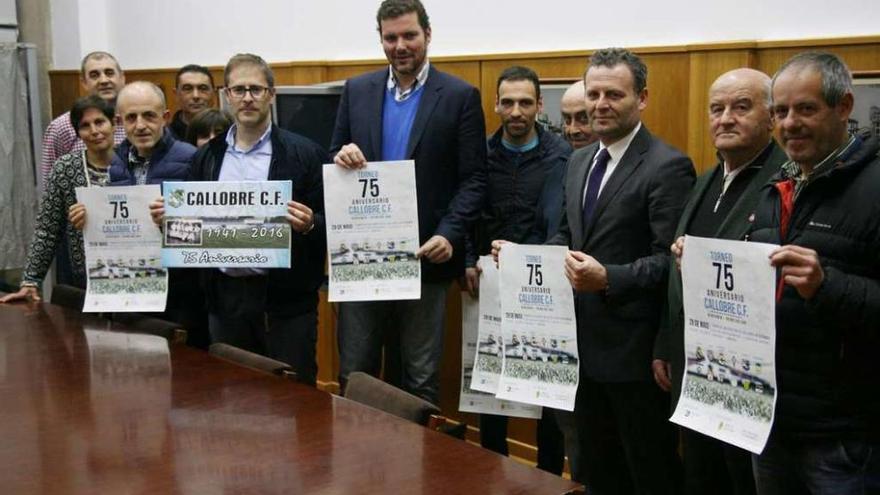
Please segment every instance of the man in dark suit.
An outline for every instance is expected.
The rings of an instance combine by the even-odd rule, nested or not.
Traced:
[[[377,19],[381,42],[390,67],[354,78],[347,82],[341,99],[331,147],[335,163],[348,168],[360,168],[368,161],[413,159],[415,163],[420,244],[417,254],[422,259],[422,280],[421,299],[413,301],[355,302],[341,303],[339,307],[338,332],[340,355],[340,383],[344,386],[347,375],[353,371],[378,372],[383,330],[390,327],[399,330],[402,367],[401,382],[406,390],[434,403],[438,401],[439,371],[444,328],[446,294],[449,283],[464,272],[464,238],[467,226],[474,220],[482,202],[486,178],[485,126],[479,91],[461,80],[437,70],[427,61],[427,48],[432,37],[427,14],[419,0],[384,0],[378,10]]]
[[[580,380],[574,412],[558,414],[574,479],[584,483],[590,495],[639,493],[675,494],[678,475],[673,429],[667,420],[668,401],[652,381],[651,365],[653,344],[659,324],[668,268],[667,243],[671,243],[684,198],[693,184],[694,170],[690,159],[650,134],[639,118],[647,103],[647,68],[637,56],[625,50],[612,48],[594,52],[585,76],[587,110],[594,133],[600,141],[575,151],[569,162],[565,182],[565,214],[558,232],[548,243],[569,246],[565,270],[575,292],[580,360]]]
[[[720,162],[697,180],[678,225],[674,250],[681,250],[685,235],[738,240],[743,239],[750,226],[749,218],[753,212],[762,188],[787,160],[785,153],[772,139],[773,125],[770,108],[770,78],[764,73],[751,69],[738,69],[722,74],[709,89],[709,128]],[[709,493],[744,495],[756,493],[750,453],[685,428],[682,434],[686,494]],[[669,311],[667,324],[662,326],[655,348],[654,375],[659,387],[672,392],[673,411],[679,396],[684,365],[684,319],[680,271],[671,266],[668,288]]]

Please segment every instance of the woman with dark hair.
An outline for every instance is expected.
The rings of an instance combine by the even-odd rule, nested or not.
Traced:
[[[225,135],[232,123],[231,117],[224,111],[213,109],[207,109],[197,114],[190,123],[187,132],[186,141],[198,148],[217,135]]]
[[[35,232],[31,242],[19,292],[0,298],[0,302],[9,302],[21,299],[40,300],[38,288],[53,261],[62,236],[66,234],[71,265],[76,285],[85,286],[85,260],[83,240],[81,229],[85,222],[85,206],[76,202],[76,187],[102,187],[109,184],[109,169],[112,161],[120,159],[114,154],[114,122],[115,108],[95,94],[77,99],[70,112],[71,124],[85,145],[84,150],[63,155],[56,160],[48,177],[46,188],[37,218]]]

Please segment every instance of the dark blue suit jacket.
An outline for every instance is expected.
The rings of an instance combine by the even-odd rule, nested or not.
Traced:
[[[415,161],[420,243],[437,234],[444,236],[452,245],[454,250],[452,259],[442,264],[422,263],[422,273],[424,281],[440,281],[452,279],[462,273],[464,264],[464,239],[467,228],[474,220],[481,204],[486,184],[485,125],[479,91],[472,86],[431,66],[407,146],[407,158]],[[356,77],[347,81],[340,103],[331,148],[331,159],[344,144],[356,143],[368,161],[381,161],[383,104],[389,72],[387,68]],[[332,191],[325,191],[325,195],[332,195]]]

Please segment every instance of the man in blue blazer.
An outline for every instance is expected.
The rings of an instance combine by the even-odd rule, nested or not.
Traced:
[[[476,88],[431,66],[427,59],[427,48],[432,37],[427,13],[419,0],[384,0],[378,11],[377,19],[381,42],[390,67],[354,78],[347,82],[341,99],[331,146],[335,164],[349,168],[360,168],[368,161],[415,160],[420,246],[417,253],[423,262],[421,300],[340,303],[339,310],[340,383],[344,386],[347,375],[353,371],[378,372],[383,330],[392,328],[400,331],[401,382],[405,389],[431,402],[437,403],[447,288],[450,282],[463,273],[465,230],[475,217],[483,199],[486,176],[485,126],[479,92]]]
[[[773,141],[770,93],[771,78],[763,73],[747,67],[723,73],[711,86],[709,92],[709,130],[719,157],[718,164],[699,177],[686,203],[675,234],[677,250],[683,248],[685,235],[737,240],[742,240],[749,230],[753,213],[764,187],[787,160],[784,150]],[[719,495],[754,495],[756,491],[749,452],[683,427],[681,434],[684,471],[685,493],[715,493]],[[663,390],[670,390],[673,411],[680,395],[682,378],[685,371],[685,323],[681,274],[670,259],[668,291],[668,311],[655,343],[653,368],[655,380]]]

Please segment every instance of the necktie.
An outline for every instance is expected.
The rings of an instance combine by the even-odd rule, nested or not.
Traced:
[[[610,155],[605,147],[597,154],[596,162],[589,176],[583,207],[583,224],[585,231],[589,224],[595,211],[598,201],[599,192],[602,181],[605,174]]]

